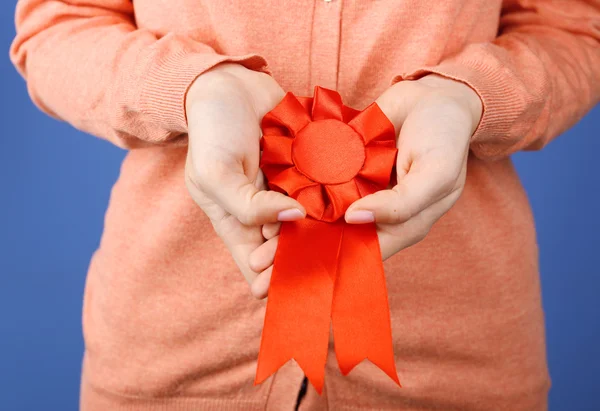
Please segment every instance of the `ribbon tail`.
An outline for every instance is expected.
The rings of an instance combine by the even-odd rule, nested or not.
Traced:
[[[282,224],[270,285],[258,362],[255,384],[261,383],[288,361],[293,358],[303,370],[308,379],[318,392],[322,393],[329,340],[333,286],[337,262],[337,254],[342,236],[342,224],[326,224],[310,218],[295,222],[286,222]]]
[[[382,260],[375,224],[356,225],[346,224],[344,229],[338,263],[338,272],[334,288],[332,319],[336,356],[341,372],[345,375],[366,358],[387,374],[396,384],[400,386],[394,358],[390,314]]]

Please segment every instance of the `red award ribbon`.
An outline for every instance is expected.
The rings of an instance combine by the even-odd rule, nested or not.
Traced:
[[[333,329],[336,356],[341,371],[345,375],[364,359],[368,359],[382,370],[399,385],[393,351],[389,308],[382,261],[375,224],[350,225],[342,219],[348,206],[358,199],[387,187],[396,158],[395,128],[375,102],[362,111],[345,106],[337,92],[316,86],[314,97],[297,97],[290,93],[262,119],[262,148],[261,167],[271,188],[293,197],[306,208],[308,218],[295,222],[286,222],[282,224],[270,285],[255,384],[261,383],[289,360],[295,359],[317,391],[322,393],[331,322]]]

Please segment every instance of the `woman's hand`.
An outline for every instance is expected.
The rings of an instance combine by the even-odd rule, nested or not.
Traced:
[[[376,222],[382,254],[384,259],[422,240],[436,221],[452,207],[459,197],[464,186],[470,139],[480,120],[482,112],[482,104],[477,94],[465,84],[435,75],[430,75],[416,81],[399,82],[384,92],[376,102],[400,132],[398,141],[397,174],[397,184],[391,189],[381,191],[358,200],[350,206],[345,215],[346,222],[356,224]],[[253,285],[255,295],[266,296],[277,244],[279,225],[269,224],[264,227],[263,232],[268,241],[253,252],[250,258],[250,265],[259,274]]]
[[[393,122],[396,130],[400,130],[398,141],[397,174],[397,184],[392,189],[380,191],[356,201],[346,211],[345,219],[349,223],[364,223],[376,221],[382,253],[384,259],[424,239],[434,223],[451,208],[461,195],[465,182],[470,139],[480,120],[482,113],[482,104],[477,94],[467,85],[438,75],[429,75],[417,81],[397,83],[381,95],[377,102],[381,109]]]
[[[249,267],[248,260],[249,254],[265,241],[261,233],[261,225],[270,222],[294,220],[304,218],[305,210],[296,200],[273,191],[266,191],[263,176],[259,169],[259,143],[261,135],[260,122],[263,116],[283,98],[284,92],[272,77],[266,74],[252,71],[236,64],[221,64],[198,77],[189,90],[186,99],[186,111],[189,129],[189,143],[185,171],[185,182],[190,195],[210,219],[218,235],[222,238],[247,281],[251,283],[256,275]]]

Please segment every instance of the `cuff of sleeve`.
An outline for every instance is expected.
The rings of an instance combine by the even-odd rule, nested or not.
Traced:
[[[164,58],[156,60],[148,67],[146,76],[142,81],[142,86],[139,101],[141,109],[149,118],[151,123],[156,124],[163,132],[155,136],[156,142],[163,142],[177,137],[187,133],[188,128],[186,116],[185,103],[187,91],[196,78],[208,70],[221,63],[228,62],[240,64],[249,69],[271,74],[267,67],[267,63],[264,58],[256,54],[250,54],[235,56],[218,55],[212,48],[199,43],[187,44],[180,43],[164,54]]]
[[[521,114],[523,105],[527,104],[527,92],[523,92],[508,84],[518,84],[518,81],[511,81],[511,74],[503,67],[499,61],[478,57],[479,53],[467,53],[457,55],[434,66],[427,66],[397,76],[392,79],[392,84],[405,80],[416,80],[429,74],[434,73],[464,83],[473,89],[481,99],[483,110],[481,120],[471,138],[471,149],[480,157],[492,158],[501,155],[509,136],[516,131],[512,128]]]

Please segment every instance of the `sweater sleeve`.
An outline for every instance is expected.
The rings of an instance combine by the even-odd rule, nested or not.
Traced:
[[[477,92],[483,103],[483,116],[471,140],[471,150],[478,157],[484,159],[497,159],[521,150],[534,150],[539,149],[581,119],[600,99],[600,0],[504,0],[501,18],[499,36],[492,42],[469,45],[432,67],[426,67],[395,77],[392,82],[416,79],[430,73],[434,73],[466,83]]]
[[[159,37],[149,31],[136,27],[132,2],[127,0],[19,0],[16,11],[16,23],[17,33],[10,50],[11,59],[19,71],[26,79],[29,93],[34,103],[43,111],[56,118],[66,121],[81,130],[106,139],[123,148],[131,148],[156,144],[184,144],[187,133],[187,123],[185,115],[185,95],[192,82],[205,71],[222,62],[236,62],[250,69],[268,73],[265,60],[257,55],[225,56],[217,53],[209,46],[186,36],[172,33]]]

